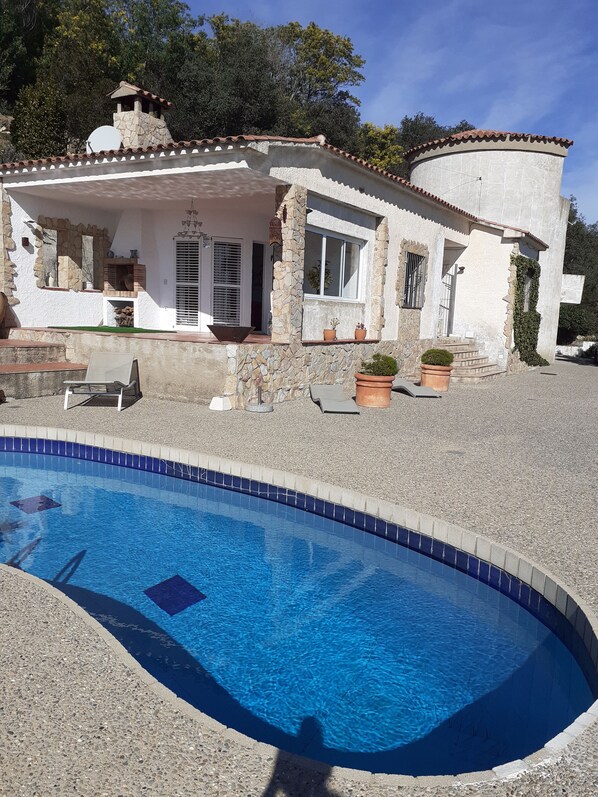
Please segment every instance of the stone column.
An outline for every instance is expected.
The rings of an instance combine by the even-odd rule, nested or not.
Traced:
[[[14,295],[15,287],[14,277],[15,273],[15,267],[9,256],[9,251],[14,251],[16,247],[12,235],[11,210],[10,200],[3,186],[0,190],[0,289],[7,297],[9,305],[13,305],[18,304],[20,300]]]
[[[275,260],[273,266],[272,323],[272,343],[289,343],[301,340],[302,327],[305,232],[307,201],[307,189],[297,185],[276,187],[276,214],[282,221],[282,246],[275,247]]]
[[[386,217],[378,218],[376,229],[373,258],[371,286],[371,314],[369,324],[369,338],[379,338],[385,324],[384,315],[384,295],[388,257],[389,232],[388,221]]]

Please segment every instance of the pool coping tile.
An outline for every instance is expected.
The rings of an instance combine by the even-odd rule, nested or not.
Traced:
[[[598,623],[589,607],[548,571],[508,548],[456,525],[387,501],[287,472],[150,443],[79,431],[0,424],[1,450],[46,453],[114,464],[226,488],[237,493],[262,497],[325,517],[332,517],[356,529],[377,535],[382,545],[388,540],[421,552],[492,586],[515,600],[544,622],[551,612],[566,621],[598,670]],[[413,777],[400,775],[384,775],[333,767],[346,778],[377,783],[436,785],[447,782],[470,784],[496,779],[509,779],[552,756],[598,720],[597,700],[567,728],[525,759],[509,762],[488,771],[464,773],[456,776]],[[107,642],[153,690],[175,702],[180,708],[206,726],[262,756],[273,758],[277,751],[218,723],[183,701],[147,673],[114,639],[101,625],[51,585],[41,582],[96,629]],[[19,570],[20,575],[40,581]]]

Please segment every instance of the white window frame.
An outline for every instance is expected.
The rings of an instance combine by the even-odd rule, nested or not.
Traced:
[[[184,242],[191,242],[191,239],[175,236],[173,239],[172,251],[173,255],[174,287],[173,303],[174,311],[174,328],[189,331],[193,330],[196,331],[201,328],[201,296],[202,287],[201,283],[202,269],[202,245],[200,240],[198,243],[198,280],[196,284],[194,281],[179,281],[177,277],[177,243]],[[177,321],[177,288],[180,287],[197,287],[198,312],[197,325],[187,324],[179,324]]]
[[[310,226],[306,226],[306,233],[311,232],[322,236],[322,246],[320,260],[324,265],[320,273],[320,293],[303,293],[306,298],[328,301],[354,303],[362,303],[361,295],[362,293],[362,276],[364,252],[366,245],[366,241],[348,235]],[[354,299],[340,296],[328,295],[324,294],[325,266],[325,251],[326,241],[329,237],[343,242],[343,252],[341,272],[339,276],[339,285],[343,285],[344,281],[345,257],[346,250],[344,244],[349,243],[357,245],[359,250],[359,256],[357,276],[357,295]]]
[[[235,238],[223,236],[213,236],[211,239],[211,255],[210,260],[211,264],[210,275],[210,310],[213,324],[214,320],[214,255],[217,244],[222,243],[230,243],[238,245],[240,249],[240,273],[238,286],[233,284],[217,283],[222,287],[238,287],[239,291],[239,325],[244,324],[245,309],[244,297],[247,291],[246,281],[247,281],[245,262],[246,255],[245,248],[245,240],[241,238]]]

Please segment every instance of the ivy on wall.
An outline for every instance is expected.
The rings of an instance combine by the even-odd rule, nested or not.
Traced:
[[[537,353],[537,346],[541,315],[536,309],[538,300],[540,273],[540,265],[537,261],[522,255],[512,255],[511,260],[516,270],[516,278],[513,317],[513,329],[515,349],[519,352],[521,359],[531,366],[545,366],[549,363]]]

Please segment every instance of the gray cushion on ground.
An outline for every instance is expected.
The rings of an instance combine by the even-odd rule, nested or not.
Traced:
[[[431,388],[418,386],[407,380],[399,378],[396,378],[393,383],[392,388],[393,391],[404,392],[413,397],[442,397],[441,394]]]
[[[319,404],[322,412],[359,414],[360,412],[353,399],[345,397],[341,385],[310,385],[310,392],[312,400]]]

